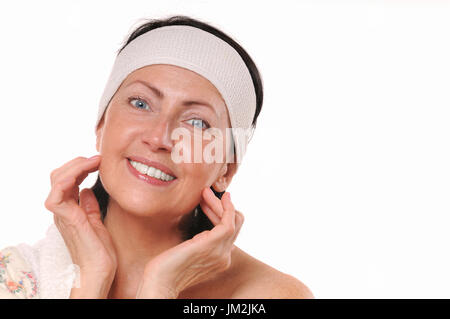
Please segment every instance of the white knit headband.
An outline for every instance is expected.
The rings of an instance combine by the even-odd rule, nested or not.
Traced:
[[[183,25],[171,25],[157,28],[140,35],[129,43],[117,56],[103,94],[100,101],[96,128],[111,99],[121,84],[130,73],[145,66],[155,64],[169,64],[179,66],[196,72],[211,82],[221,94],[226,104],[229,114],[236,153],[237,162],[240,163],[246,151],[247,145],[253,132],[251,125],[256,109],[256,97],[254,85],[248,68],[237,51],[226,42],[211,33],[195,27]]]

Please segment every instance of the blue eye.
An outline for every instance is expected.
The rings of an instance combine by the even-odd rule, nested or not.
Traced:
[[[192,119],[187,121],[194,121],[193,127],[194,126],[195,126],[201,129],[208,128],[209,128],[209,124],[205,121],[204,121],[201,119]],[[196,125],[197,124],[199,125]]]
[[[142,98],[138,97],[131,97],[130,99],[129,97],[129,102],[135,107],[139,109],[149,109],[149,107],[147,103]],[[132,101],[139,101],[136,104],[132,103]]]

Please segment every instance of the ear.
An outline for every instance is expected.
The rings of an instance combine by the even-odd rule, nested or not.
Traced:
[[[102,136],[104,121],[104,116],[102,116],[101,120],[97,126],[96,131],[96,148],[97,152],[100,152],[100,149]]]
[[[223,192],[226,190],[237,170],[237,166],[236,163],[224,163],[224,164],[221,169],[219,176],[216,180],[212,185],[214,189],[218,192]]]

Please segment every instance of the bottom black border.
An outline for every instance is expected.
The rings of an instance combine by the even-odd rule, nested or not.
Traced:
[[[144,300],[122,299],[95,300],[91,299],[18,299],[10,300],[0,299],[0,306],[2,310],[13,310],[16,314],[30,311],[36,316],[36,310],[43,307],[57,315],[92,315],[92,308],[99,308],[99,313],[103,315],[107,312],[116,312],[122,310],[129,314],[125,318],[130,317],[139,313],[139,317],[146,318],[162,318],[191,319],[220,318],[234,319],[239,318],[300,318],[307,314],[321,315],[326,314],[331,318],[337,315],[355,315],[361,319],[369,315],[375,315],[384,316],[396,313],[403,314],[410,311],[417,315],[421,313],[428,315],[434,311],[443,314],[447,313],[450,308],[450,299],[184,299],[168,300],[162,299]]]

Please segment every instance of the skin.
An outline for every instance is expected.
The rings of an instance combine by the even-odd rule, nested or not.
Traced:
[[[97,128],[96,148],[100,155],[95,159],[76,158],[51,173],[52,189],[45,206],[55,214],[55,221],[68,247],[74,262],[81,266],[82,289],[72,289],[71,298],[308,298],[313,297],[308,288],[295,278],[280,272],[248,255],[233,244],[244,221],[242,213],[235,209],[228,192],[220,199],[216,198],[209,187],[221,192],[226,190],[236,172],[236,163],[174,163],[171,158],[171,152],[176,142],[170,138],[174,128],[184,127],[194,135],[198,132],[192,119],[200,119],[224,132],[231,126],[226,106],[219,92],[209,81],[192,71],[172,65],[151,65],[137,70],[128,75],[116,92]],[[162,187],[151,185],[137,178],[127,170],[127,156],[141,156],[164,164],[172,170],[177,178],[170,186]],[[183,242],[178,227],[183,217],[195,208],[198,202],[215,227]],[[104,224],[100,220],[99,207],[91,190],[85,189],[78,195],[78,186],[87,175],[97,170],[110,199]],[[162,97],[136,81],[148,83],[162,91]],[[209,103],[212,108],[196,104],[182,105],[187,99]]]
[[[151,65],[135,71],[125,79],[113,97],[97,130],[97,149],[102,156],[99,172],[103,184],[110,196],[110,200],[105,225],[113,238],[119,262],[116,275],[110,296],[117,297],[124,294],[135,295],[137,284],[141,279],[146,265],[156,256],[182,242],[181,234],[176,230],[181,218],[194,209],[201,199],[201,191],[211,185],[218,191],[225,191],[236,170],[235,163],[173,163],[170,155],[176,141],[171,140],[171,131],[178,127],[183,127],[195,134],[192,119],[197,117],[208,122],[210,126],[220,128],[225,134],[225,129],[230,126],[226,105],[217,90],[209,81],[192,71],[171,65]],[[126,166],[127,156],[139,155],[164,164],[173,171],[178,180],[169,187],[155,187],[137,179],[129,173]],[[208,102],[214,109],[195,104],[187,106],[181,105],[184,100],[196,100]],[[137,81],[141,80],[157,88],[164,93],[164,99]],[[134,106],[138,101],[128,99],[134,95],[146,100],[144,106],[139,109]]]

